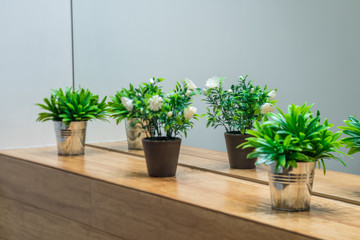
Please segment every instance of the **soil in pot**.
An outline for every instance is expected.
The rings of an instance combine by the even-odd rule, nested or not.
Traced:
[[[248,148],[244,149],[240,148],[237,148],[237,146],[243,143],[244,143],[246,138],[251,137],[250,135],[242,134],[239,132],[227,132],[224,134],[225,138],[230,167],[236,169],[254,169],[255,167],[256,158],[248,159],[247,156],[250,153],[255,149],[253,148]]]
[[[157,138],[143,138],[143,144],[146,162],[149,176],[154,177],[171,177],[176,175],[176,173],[181,143],[181,138],[171,138],[171,139],[164,137]]]

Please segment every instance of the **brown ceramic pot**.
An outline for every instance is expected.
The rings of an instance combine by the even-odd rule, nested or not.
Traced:
[[[168,139],[164,137],[159,138],[145,138],[141,141],[143,141],[143,145],[147,167],[149,176],[154,177],[170,177],[175,176],[177,167],[181,143],[181,139],[179,138]]]
[[[236,169],[254,169],[255,167],[256,158],[248,159],[247,156],[250,153],[255,149],[253,148],[248,148],[244,149],[240,148],[237,148],[237,146],[243,143],[244,143],[246,138],[250,137],[250,135],[243,134],[236,132],[227,132],[224,134],[225,138],[230,167]]]

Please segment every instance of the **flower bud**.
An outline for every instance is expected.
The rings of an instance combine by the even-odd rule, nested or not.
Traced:
[[[267,113],[275,111],[274,110],[274,106],[273,108],[272,104],[268,103],[264,103],[266,104],[262,105],[260,109],[261,109],[261,113],[263,114]]]
[[[190,119],[193,117],[197,110],[197,108],[195,107],[191,107],[193,106],[189,107],[186,109],[185,108],[184,115],[185,119],[189,120]]]

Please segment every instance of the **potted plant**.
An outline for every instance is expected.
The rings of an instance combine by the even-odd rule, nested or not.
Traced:
[[[253,123],[256,121],[261,121],[265,113],[274,111],[273,105],[275,104],[276,91],[267,90],[266,85],[263,89],[259,86],[254,86],[251,81],[246,80],[248,76],[242,77],[240,75],[239,80],[236,84],[231,85],[230,89],[227,90],[223,88],[224,78],[214,77],[210,79],[206,82],[207,89],[203,90],[205,100],[209,106],[207,109],[207,127],[211,126],[215,128],[219,126],[223,126],[226,132],[224,133],[229,161],[231,168],[240,169],[251,169],[256,168],[254,164],[257,159],[246,159],[246,157],[253,149],[241,149],[237,148],[238,145],[243,143],[248,136],[245,131],[253,128]]]
[[[110,96],[111,100],[108,104],[110,113],[112,118],[116,119],[116,123],[119,124],[123,120],[125,120],[125,125],[126,133],[127,137],[128,149],[139,150],[143,149],[142,139],[146,136],[145,129],[143,129],[141,124],[136,120],[136,111],[133,111],[134,103],[138,102],[141,98],[139,90],[135,88],[131,83],[128,89],[124,88],[120,91],[117,92],[115,96]]]
[[[99,96],[94,94],[87,89],[86,90],[82,88],[75,90],[71,88],[66,88],[64,92],[60,87],[58,90],[52,90],[51,98],[44,98],[44,104],[35,104],[47,111],[39,113],[37,120],[43,122],[50,120],[54,122],[55,131],[56,135],[58,152],[59,155],[79,155],[84,154],[85,141],[87,121],[90,121],[95,119],[106,120],[106,110],[107,104],[105,103],[106,97],[99,103]]]
[[[333,155],[333,152],[344,154],[336,149],[343,145],[339,139],[341,132],[334,133],[328,129],[334,125],[328,123],[327,118],[321,123],[319,110],[314,117],[311,111],[312,105],[308,106],[306,103],[300,107],[293,104],[288,107],[288,113],[284,113],[278,108],[279,114],[267,113],[268,119],[262,123],[254,122],[254,130],[246,130],[252,137],[247,138],[248,142],[241,145],[245,148],[250,147],[255,148],[253,152],[248,155],[249,158],[259,157],[256,164],[264,164],[268,166],[269,182],[270,187],[272,208],[281,210],[294,211],[301,211],[310,209],[310,200],[315,168],[316,163],[323,165],[324,175],[326,171],[324,159],[331,158],[345,164],[340,158]]]
[[[350,148],[348,152],[349,155],[356,154],[354,153],[360,152],[360,124],[358,119],[354,116],[349,116],[349,120],[344,120],[344,123],[348,126],[342,126],[338,127],[338,128],[343,130],[344,134],[348,135],[350,137],[344,138],[342,139],[343,145],[344,143],[347,148]]]
[[[196,108],[192,106],[192,97],[198,93],[199,91],[191,80],[187,79],[181,83],[177,82],[175,89],[166,95],[157,84],[165,79],[159,78],[152,78],[149,83],[143,83],[135,90],[138,97],[132,104],[133,115],[146,131],[147,137],[142,140],[143,144],[146,162],[149,176],[154,177],[168,177],[175,176],[176,172],[181,142],[180,133],[187,137],[187,131],[194,126],[192,119],[197,119]]]

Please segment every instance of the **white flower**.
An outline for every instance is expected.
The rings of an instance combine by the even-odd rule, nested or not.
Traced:
[[[169,117],[172,117],[173,115],[173,111],[172,113],[171,111],[167,113],[168,118]]]
[[[197,87],[193,82],[193,81],[187,78],[185,78],[185,81],[188,89],[193,90],[197,88]]]
[[[126,97],[121,97],[121,102],[124,106],[127,102],[127,101],[131,100],[130,99]]]
[[[274,110],[274,106],[273,108],[272,104],[268,103],[264,103],[266,104],[262,105],[260,109],[261,109],[261,113],[263,114],[267,113],[275,111]]]
[[[254,93],[255,89],[253,88],[252,87],[250,92],[253,93]]]
[[[148,100],[149,108],[150,110],[154,111],[158,111],[162,106],[163,99],[157,95],[156,95],[152,97]]]
[[[185,94],[188,98],[190,96],[191,92],[189,89],[188,92],[187,90]]]
[[[197,110],[197,108],[195,107],[191,107],[193,106],[189,107],[186,109],[185,108],[184,115],[185,119],[189,120],[190,119],[193,117]]]
[[[244,79],[243,76],[239,76],[239,79],[243,80]]]
[[[133,108],[133,100],[130,99],[126,97],[121,97],[121,102],[127,110],[127,111],[131,112]]]
[[[232,89],[229,89],[228,92],[231,93],[232,91]]]
[[[152,78],[148,81],[152,84],[154,83],[154,80]]]
[[[276,91],[272,90],[272,91],[268,93],[269,100],[271,101],[275,100],[276,96]]]
[[[206,85],[204,85],[208,88],[217,88],[219,86],[220,82],[220,77],[215,76],[207,80]]]

